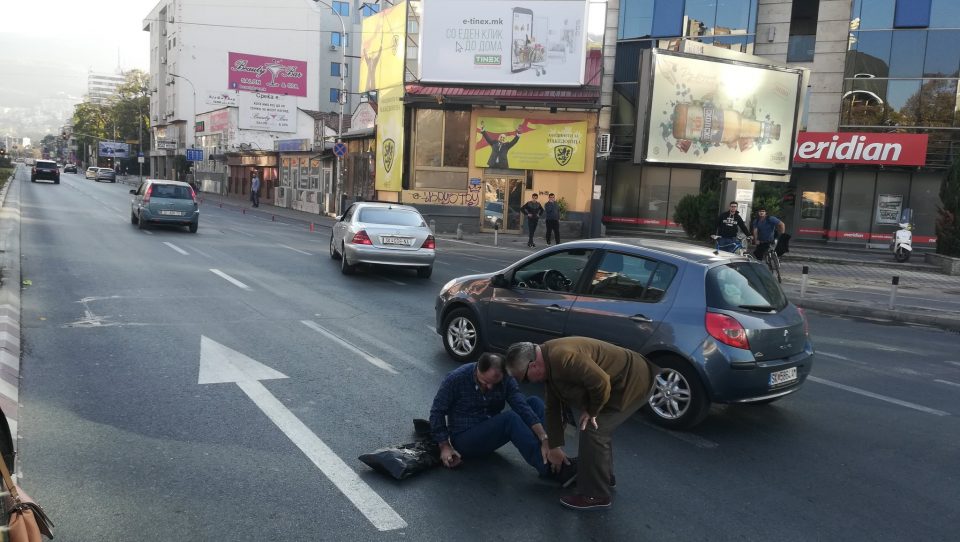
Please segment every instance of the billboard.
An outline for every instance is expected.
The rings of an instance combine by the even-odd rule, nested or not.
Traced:
[[[800,163],[860,164],[919,166],[925,165],[928,138],[927,134],[836,132],[800,132],[797,137],[797,147],[794,161]]]
[[[123,158],[127,158],[129,153],[129,145],[125,143],[112,141],[100,141],[98,147],[98,156],[102,157]]]
[[[475,166],[502,169],[521,169],[578,172],[584,172],[587,140],[587,121],[548,120],[524,118],[479,117],[475,136]]]
[[[402,84],[404,80],[405,66],[405,32],[407,17],[407,2],[399,2],[393,6],[363,20],[362,25],[361,60],[358,81],[358,92],[365,92]]]
[[[404,154],[404,122],[403,85],[398,85],[382,89],[379,93],[379,106],[377,120],[376,180],[375,185],[376,190],[391,191],[400,191],[402,187],[402,181]]]
[[[646,89],[649,108],[639,108],[638,131],[645,126],[644,136],[636,147],[636,161],[669,165],[705,167],[733,171],[786,174],[790,171],[803,73],[800,69],[782,68],[659,50],[644,55],[644,64],[649,63],[649,69],[640,75],[649,81],[650,88]]]
[[[307,97],[307,61],[293,60],[233,52],[228,52],[229,65],[228,72],[228,81],[229,89],[303,97]]]
[[[238,95],[238,125],[240,129],[245,129],[280,132],[297,132],[297,118],[296,97],[259,93],[249,93],[245,92]]]
[[[498,85],[549,86],[580,86],[584,83],[587,0],[489,0],[482,2],[471,0],[422,0],[420,66],[421,80],[425,82]]]

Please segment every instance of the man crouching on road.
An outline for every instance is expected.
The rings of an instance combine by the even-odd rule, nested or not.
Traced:
[[[547,456],[553,466],[566,460],[562,447],[564,443],[562,411],[569,406],[581,410],[578,426],[580,430],[577,487],[578,494],[562,497],[560,502],[566,507],[579,510],[605,509],[611,506],[610,488],[616,484],[612,471],[612,432],[648,401],[654,377],[660,370],[639,354],[603,341],[581,337],[565,337],[537,345],[528,342],[512,344],[506,355],[508,373],[518,381],[545,382],[546,415],[549,449]]]
[[[505,374],[505,359],[498,354],[484,353],[476,363],[465,364],[446,375],[434,399],[430,414],[431,434],[440,447],[441,460],[444,466],[455,469],[463,460],[489,455],[510,441],[518,450],[529,465],[535,468],[541,476],[555,478],[565,488],[575,479],[575,468],[568,463],[561,468],[551,469],[547,462],[547,434],[543,427],[544,403],[537,397],[524,398],[515,379]],[[505,403],[509,403],[512,410],[504,411]]]

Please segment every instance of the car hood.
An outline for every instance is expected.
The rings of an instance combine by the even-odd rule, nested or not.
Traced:
[[[452,279],[441,289],[440,295],[447,297],[454,296],[462,292],[469,294],[475,294],[490,285],[489,281],[494,276],[503,270],[488,273],[476,274],[463,276]]]

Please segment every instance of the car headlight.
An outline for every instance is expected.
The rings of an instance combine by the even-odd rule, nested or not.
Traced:
[[[458,281],[455,277],[443,285],[440,291],[441,294],[445,293],[448,290]]]

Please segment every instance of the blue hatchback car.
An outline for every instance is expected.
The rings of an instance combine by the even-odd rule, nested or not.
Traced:
[[[566,243],[537,252],[500,271],[452,279],[442,288],[435,305],[437,330],[449,355],[462,363],[473,359],[484,350],[503,351],[517,341],[543,342],[561,336],[585,336],[604,340],[639,352],[662,368],[648,409],[660,426],[688,429],[704,419],[712,403],[770,403],[798,390],[812,369],[814,350],[803,311],[792,304],[766,267],[750,258],[671,241],[626,238],[586,240]]]

